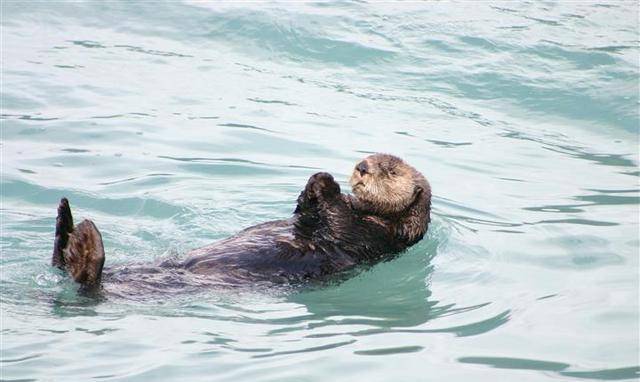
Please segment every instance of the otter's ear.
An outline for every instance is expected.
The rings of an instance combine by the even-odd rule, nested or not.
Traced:
[[[420,197],[424,190],[422,186],[416,185],[414,191],[414,200],[418,199]]]

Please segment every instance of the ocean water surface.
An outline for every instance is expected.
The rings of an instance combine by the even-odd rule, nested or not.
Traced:
[[[5,1],[1,2],[1,188],[0,289],[1,307],[0,378],[6,381],[111,380],[162,381],[509,381],[636,380],[640,377],[639,303],[638,2],[415,2],[399,3],[341,2],[275,3],[115,1]],[[174,257],[258,223],[288,217],[309,175],[327,170],[349,191],[347,180],[355,162],[372,152],[396,153],[425,174],[434,189],[432,223],[426,238],[393,261],[382,263],[343,282],[304,288],[249,288],[239,291],[207,290],[188,294],[172,289],[159,296],[111,296],[99,301],[77,295],[77,286],[49,266],[57,202],[68,196],[76,219],[91,218],[102,231],[109,265],[156,261]]]

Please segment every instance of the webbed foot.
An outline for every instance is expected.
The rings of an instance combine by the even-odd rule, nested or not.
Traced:
[[[105,258],[104,249],[101,235],[94,223],[87,219],[74,227],[73,220],[68,200],[63,197],[59,204],[53,253],[52,258],[52,265],[65,270],[72,276],[75,281],[81,284],[85,289],[99,286]]]

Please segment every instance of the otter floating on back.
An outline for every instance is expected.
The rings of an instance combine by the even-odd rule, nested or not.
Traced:
[[[312,280],[320,280],[349,270],[360,264],[372,264],[389,258],[419,241],[427,231],[430,220],[431,192],[429,184],[422,174],[397,157],[386,154],[373,154],[357,164],[350,179],[353,195],[342,194],[339,186],[330,174],[322,172],[313,175],[299,196],[293,216],[288,219],[267,222],[246,229],[231,237],[189,252],[182,262],[169,261],[156,265],[107,269],[103,277],[104,251],[101,235],[94,223],[86,219],[74,228],[69,203],[65,197],[61,201],[58,210],[52,265],[67,271],[83,290],[96,290],[104,283],[117,284],[128,281],[134,282],[145,275],[169,272],[173,275],[188,275],[231,285],[262,282],[283,283],[295,283]]]

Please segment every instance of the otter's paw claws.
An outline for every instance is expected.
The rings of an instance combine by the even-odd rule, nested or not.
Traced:
[[[305,190],[309,197],[320,200],[329,198],[340,194],[340,187],[335,181],[332,175],[328,173],[324,172],[320,172],[311,176],[306,186]]]

